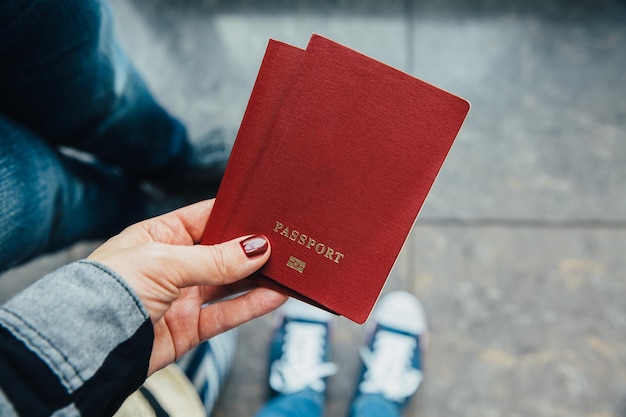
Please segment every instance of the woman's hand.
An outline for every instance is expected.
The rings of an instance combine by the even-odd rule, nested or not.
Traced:
[[[251,289],[246,281],[239,281],[257,271],[268,259],[270,254],[269,242],[262,236],[248,236],[211,246],[196,245],[200,240],[215,200],[207,200],[131,226],[105,243],[90,255],[89,259],[102,263],[118,273],[133,289],[142,301],[153,323],[155,336],[148,375],[168,365],[193,348],[202,341],[275,309],[287,300],[286,296],[265,288],[258,288],[232,299],[211,303],[225,297]]]

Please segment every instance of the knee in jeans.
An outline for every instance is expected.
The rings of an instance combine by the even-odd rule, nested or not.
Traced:
[[[18,131],[9,132],[0,120],[0,140],[2,147],[0,160],[0,270],[6,269],[31,257],[45,247],[50,239],[50,232],[54,224],[54,204],[59,195],[59,185],[55,178],[59,173],[59,162],[53,151],[43,144],[32,141],[23,135],[17,135]]]

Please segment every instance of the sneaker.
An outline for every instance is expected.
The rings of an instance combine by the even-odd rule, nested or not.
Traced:
[[[330,330],[333,320],[333,314],[294,299],[289,299],[287,303],[278,310],[279,324],[273,336],[270,352],[270,364],[269,384],[273,395],[282,394],[295,394],[305,389],[309,389],[323,394],[326,388],[325,379],[337,372],[337,366],[333,363],[328,362],[330,355]]]
[[[231,371],[237,346],[238,332],[236,328],[215,336],[199,345],[194,349],[186,354],[176,362],[178,366],[185,374],[196,390],[205,409],[206,415],[210,416],[223,390],[227,377]]]
[[[420,302],[412,295],[406,292],[400,291],[390,293],[381,299],[373,315],[372,325],[373,329],[367,345],[362,348],[361,353],[363,364],[360,382],[358,384],[356,400],[365,395],[378,395],[395,404],[402,409],[417,390],[423,378],[422,367],[422,355],[426,346],[426,341],[428,332],[425,312]]]

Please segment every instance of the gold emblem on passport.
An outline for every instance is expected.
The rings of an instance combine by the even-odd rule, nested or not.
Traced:
[[[303,261],[291,255],[287,263],[287,266],[301,273],[303,272],[305,267],[306,267],[306,262]]]

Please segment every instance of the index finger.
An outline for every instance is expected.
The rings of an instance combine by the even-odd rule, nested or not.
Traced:
[[[163,243],[178,245],[192,245],[200,242],[207,222],[213,207],[215,199],[211,199],[196,203],[139,223],[136,226],[142,229],[149,237],[153,241]]]

